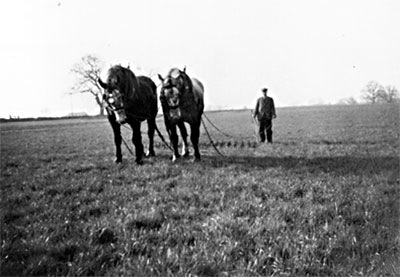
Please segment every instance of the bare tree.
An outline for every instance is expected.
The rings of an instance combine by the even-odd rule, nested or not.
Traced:
[[[358,104],[357,100],[353,97],[349,97],[347,98],[346,98],[339,100],[338,104],[341,105],[354,105]]]
[[[102,95],[102,90],[97,81],[100,76],[102,62],[96,57],[92,55],[87,55],[82,57],[80,62],[74,65],[70,72],[75,73],[77,77],[76,84],[72,88],[72,93],[89,93],[93,95],[100,109],[100,115],[104,115],[104,110],[105,104]]]
[[[379,98],[379,95],[384,91],[384,87],[382,85],[375,81],[370,81],[363,90],[363,93],[362,98],[373,104],[377,102]]]
[[[394,103],[399,101],[399,93],[396,87],[392,85],[389,85],[385,87],[385,89],[380,92],[378,96],[378,100],[385,103]]]

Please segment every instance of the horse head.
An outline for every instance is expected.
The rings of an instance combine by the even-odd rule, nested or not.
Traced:
[[[185,69],[183,71],[176,68],[172,68],[169,72],[166,77],[163,78],[160,74],[158,76],[162,83],[161,95],[160,96],[161,101],[167,104],[170,109],[174,109],[178,108],[180,103],[181,97],[184,93],[192,90],[192,84],[190,79],[188,75],[186,74]]]
[[[125,107],[131,96],[130,94],[134,91],[134,86],[133,82],[132,77],[136,79],[132,72],[128,69],[121,66],[113,66],[108,72],[108,76],[107,81],[105,84],[99,77],[98,81],[100,85],[104,90],[103,98],[106,104],[109,111],[114,112],[116,119],[120,124],[124,124],[127,120],[127,116],[125,111]]]

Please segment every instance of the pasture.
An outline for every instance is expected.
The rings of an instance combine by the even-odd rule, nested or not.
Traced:
[[[111,128],[105,118],[57,120],[1,123],[1,276],[15,275],[132,276],[303,276],[307,275],[344,276],[400,276],[399,255],[400,243],[399,228],[400,110],[398,105],[357,105],[316,107],[278,108],[274,128],[274,145],[258,144],[249,110],[210,112],[205,114],[220,130],[219,132],[204,120],[214,142],[224,157],[216,154],[202,126],[200,141],[201,162],[193,163],[188,159],[181,159],[174,163],[170,161],[171,152],[156,135],[156,157],[147,159],[141,167],[137,165],[123,144],[123,165],[114,164],[114,146]],[[133,150],[129,130],[122,128],[123,136]],[[156,123],[166,138],[163,120],[160,116]],[[142,131],[146,132],[146,125],[142,125]],[[146,146],[147,136],[142,134]]]

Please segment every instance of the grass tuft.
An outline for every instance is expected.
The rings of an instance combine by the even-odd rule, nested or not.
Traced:
[[[210,119],[223,130],[230,131],[235,138],[227,138],[216,132],[210,134],[219,147],[223,147],[225,157],[218,156],[204,136],[200,137],[201,162],[193,163],[183,158],[171,164],[169,150],[161,142],[156,150],[158,156],[149,159],[140,167],[123,147],[123,165],[113,165],[114,147],[110,127],[105,119],[74,121],[8,123],[1,126],[1,224],[0,235],[2,239],[0,276],[60,275],[65,276],[267,276],[399,276],[400,239],[399,232],[400,191],[399,180],[400,157],[399,106],[381,105],[355,107],[287,108],[278,110],[279,116],[274,123],[274,144],[261,144],[246,138],[254,134],[254,128],[248,124],[248,111],[211,112]],[[125,138],[132,134],[122,129]]]

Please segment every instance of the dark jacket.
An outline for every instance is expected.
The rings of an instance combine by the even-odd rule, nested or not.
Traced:
[[[254,113],[254,117],[255,115],[259,121],[264,119],[270,120],[276,116],[275,108],[273,98],[266,96],[268,97],[260,97],[257,101]]]

